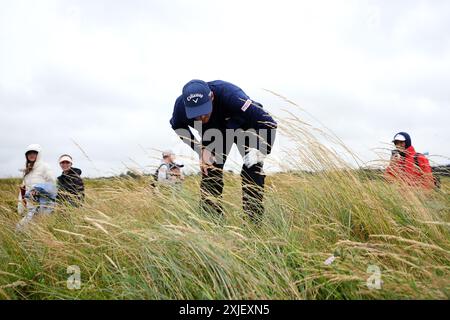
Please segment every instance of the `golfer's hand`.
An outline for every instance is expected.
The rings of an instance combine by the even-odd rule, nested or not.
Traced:
[[[203,149],[201,153],[200,160],[200,169],[203,175],[208,175],[208,168],[211,168],[215,162],[216,160],[215,158],[209,150],[205,149]]]

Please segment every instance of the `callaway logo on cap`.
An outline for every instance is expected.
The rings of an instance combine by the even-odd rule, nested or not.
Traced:
[[[183,87],[183,100],[185,107],[187,119],[191,119],[196,118],[200,116],[208,114],[212,112],[212,98],[211,100],[212,93],[207,83],[201,80],[192,80]]]
[[[199,93],[193,93],[195,94],[191,94],[185,99],[190,102],[191,100],[197,104],[199,99],[201,99],[205,96],[203,94]]]

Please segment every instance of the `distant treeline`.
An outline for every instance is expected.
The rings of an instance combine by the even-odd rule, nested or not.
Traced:
[[[377,179],[383,176],[384,172],[384,169],[364,168],[360,168],[353,171],[362,178]],[[149,177],[154,175],[148,173],[142,174],[131,171],[126,172],[116,176],[103,177],[91,178],[86,178],[86,180],[110,180],[120,178],[127,178],[138,179],[144,177]],[[436,166],[432,167],[433,173],[439,176],[444,177],[450,177],[450,165],[445,165],[441,166]],[[283,172],[294,175],[314,175],[319,172],[295,170]],[[20,178],[3,178],[5,179],[0,179],[0,183],[20,183]],[[227,174],[233,175],[234,174],[239,175],[228,169]],[[200,173],[191,173],[186,176],[191,176],[200,175]]]
[[[352,170],[350,170],[357,175],[362,178],[369,179],[378,179],[383,178],[385,170],[384,169],[366,168],[361,168]],[[450,177],[450,165],[444,165],[442,166],[432,166],[433,174],[442,177]],[[303,171],[298,170],[294,171],[289,171],[286,173],[293,175],[299,176],[304,175],[315,175],[320,174],[325,172]]]
[[[447,166],[436,166],[432,167],[434,173],[441,176],[446,176],[446,177],[450,176],[450,165],[445,165]]]
[[[384,173],[384,169],[364,168],[355,169],[356,174],[364,178],[375,179],[382,177]],[[432,166],[433,173],[440,176],[450,177],[450,163],[449,165],[437,166]],[[140,174],[130,171],[125,172],[127,173],[122,173],[119,177],[123,178],[125,177],[134,178],[134,179],[147,176],[152,176],[152,174]],[[292,171],[288,171],[287,173],[295,175],[314,175],[319,172],[308,171],[294,170]],[[113,179],[118,177],[113,175],[113,177],[97,178],[98,179]],[[233,171],[227,171],[228,174],[234,174]],[[189,175],[200,175],[200,173],[193,173]]]
[[[371,178],[377,178],[384,175],[384,169],[361,168],[356,170],[362,177]],[[450,177],[450,165],[445,165],[443,166],[433,166],[432,168],[433,174],[442,177]]]

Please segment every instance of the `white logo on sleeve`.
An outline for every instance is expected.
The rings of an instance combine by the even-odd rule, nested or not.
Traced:
[[[190,102],[191,100],[195,102],[196,103],[198,103],[199,97],[201,100],[204,96],[203,94],[199,93],[193,93],[195,94],[191,94],[187,97],[187,101]]]
[[[241,110],[244,112],[251,106],[252,102],[253,101],[249,99],[248,98],[242,107]]]

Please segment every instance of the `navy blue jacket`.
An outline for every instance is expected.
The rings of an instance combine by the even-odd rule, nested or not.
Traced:
[[[263,109],[262,105],[254,101],[251,101],[244,91],[235,85],[221,80],[207,82],[214,95],[213,105],[213,109],[210,120],[206,124],[202,124],[202,133],[209,129],[217,129],[221,130],[230,129],[240,129],[244,130],[253,129],[257,130],[262,129],[274,130],[278,127],[276,121]],[[194,127],[194,119],[188,119],[186,115],[184,103],[181,96],[176,100],[170,124],[184,142],[197,152],[200,150],[193,134],[189,127]],[[274,135],[268,134],[266,143],[268,144],[267,153],[270,153],[273,142]],[[179,129],[185,129],[180,131]]]

